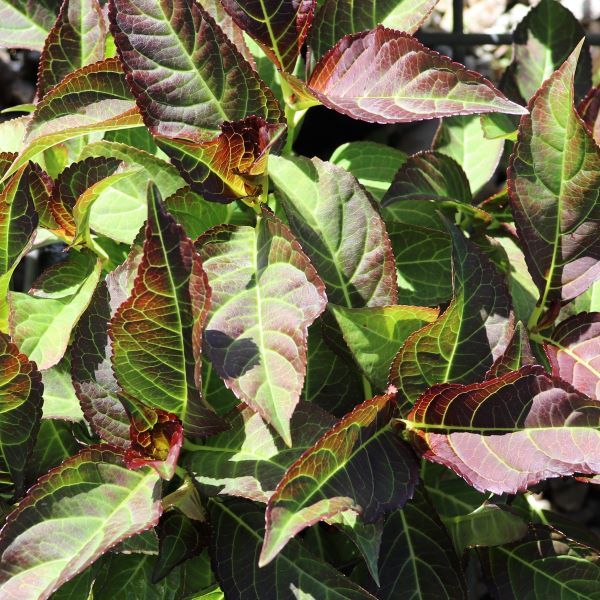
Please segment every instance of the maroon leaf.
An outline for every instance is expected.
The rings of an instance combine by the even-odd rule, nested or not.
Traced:
[[[594,139],[599,146],[600,144],[600,86],[597,86],[592,89],[579,105],[578,110],[579,114],[591,132]]]
[[[584,312],[574,316],[560,323],[544,345],[545,350],[552,367],[552,374],[568,382],[581,392],[594,399],[600,400],[600,312],[588,313]]]
[[[152,409],[126,399],[125,403],[130,409],[130,437],[131,443],[124,454],[124,459],[128,468],[137,469],[148,466],[154,469],[160,477],[168,481],[174,476],[177,463],[183,442],[183,429],[181,421],[174,414],[158,409]]]
[[[64,0],[61,7],[56,23],[46,39],[43,52],[40,58],[37,93],[39,98],[43,97],[49,89],[57,84],[67,75],[87,65],[101,60],[105,57],[106,26],[99,0]]]
[[[581,43],[563,65],[551,76],[531,99],[529,105],[530,114],[522,118],[508,173],[509,194],[516,225],[529,270],[540,294],[539,306],[543,307],[548,303],[570,300],[583,292],[600,276],[600,168],[600,150],[575,110],[573,84]]]
[[[358,119],[381,123],[407,122],[451,115],[497,112],[524,114],[525,109],[510,101],[486,79],[421,44],[410,35],[379,26],[373,30],[346,36],[320,60],[310,78],[309,87],[324,105]]]
[[[241,2],[237,0],[222,0],[223,5],[240,28],[244,30],[258,42],[265,52],[278,67],[284,71],[293,72],[296,61],[308,32],[313,19],[317,0],[245,0]]]
[[[451,384],[436,385],[421,396],[405,422],[412,440],[426,459],[448,466],[479,491],[490,491],[497,494],[518,492],[546,478],[577,474],[596,474],[600,472],[600,403],[588,398],[560,379],[551,377],[539,366],[526,366],[517,371],[509,372],[500,377],[469,385]]]
[[[526,329],[519,320],[503,354],[496,359],[486,374],[486,379],[496,378],[527,365],[532,365],[537,362],[533,356]]]

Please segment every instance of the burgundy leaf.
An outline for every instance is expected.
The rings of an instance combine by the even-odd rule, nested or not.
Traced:
[[[424,46],[410,35],[379,26],[373,30],[346,36],[320,60],[310,78],[309,87],[323,104],[352,117],[370,122],[387,123],[407,122],[453,115],[498,112],[523,115],[527,110],[510,101],[487,80],[478,74]]]
[[[594,139],[600,147],[600,86],[597,86],[592,89],[579,105],[578,110],[579,114],[591,132]]]
[[[494,362],[486,374],[486,379],[490,379],[502,376],[512,371],[516,371],[523,366],[537,364],[533,355],[526,329],[519,320],[503,353]]]

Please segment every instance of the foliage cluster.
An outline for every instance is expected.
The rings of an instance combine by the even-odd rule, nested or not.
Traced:
[[[374,599],[468,597],[480,570],[494,598],[598,598],[600,542],[593,534],[542,508],[529,488],[548,478],[574,476],[584,485],[597,485],[600,468],[600,89],[592,87],[590,52],[578,21],[556,0],[541,0],[516,29],[513,59],[499,86],[424,46],[414,36],[437,0],[0,0],[0,44],[41,51],[36,102],[0,127],[0,492],[4,524],[0,533],[0,597],[7,600],[113,598]],[[294,155],[293,145],[306,111],[320,104],[353,118],[383,124],[442,118],[432,149],[411,156],[372,141],[345,144],[327,161]],[[11,277],[29,250],[57,241],[66,244],[65,260],[45,271],[27,293],[10,290]],[[481,191],[508,160],[508,181],[489,198]]]

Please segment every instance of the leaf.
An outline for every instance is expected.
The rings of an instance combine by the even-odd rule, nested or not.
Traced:
[[[384,600],[400,598],[437,598],[458,599],[467,597],[466,584],[459,562],[447,532],[437,516],[427,496],[419,486],[415,490],[415,497],[406,504],[403,509],[392,512],[384,523],[379,566],[380,585],[377,591],[377,598]]]
[[[198,3],[187,0],[110,0],[111,28],[129,83],[138,103],[146,125],[152,134],[168,138],[180,138],[193,142],[207,141],[220,134],[219,128],[224,121],[235,122],[251,115],[273,124],[281,119],[281,110],[273,95],[210,16]]]
[[[127,88],[121,66],[118,60],[114,58],[90,65],[72,73],[50,91],[38,104],[28,123],[24,146],[17,159],[4,177],[5,179],[29,160],[45,150],[59,143],[97,131],[105,131],[138,126],[143,124],[130,92]]]
[[[428,17],[439,0],[364,0],[358,4],[351,0],[326,0],[318,12],[310,34],[309,43],[311,50],[317,60],[347,34],[351,34],[374,28],[381,24],[386,27],[411,34],[415,33]]]
[[[545,83],[529,102],[530,114],[522,118],[517,141],[508,172],[509,193],[516,226],[530,273],[540,292],[540,307],[551,301],[569,300],[584,292],[600,275],[600,250],[597,241],[600,231],[600,150],[577,114],[573,102],[573,83],[580,45],[564,64]],[[562,115],[561,119],[549,118],[554,114]]]
[[[435,321],[439,314],[439,310],[409,306],[394,306],[350,309],[330,304],[329,308],[334,315],[347,344],[358,365],[378,391],[385,389],[390,366],[399,349],[408,336],[428,323]]]
[[[445,117],[441,123],[432,145],[436,151],[451,157],[461,166],[466,174],[473,192],[478,192],[484,185],[490,181],[496,170],[504,149],[504,139],[487,139],[481,121],[484,117],[470,116]],[[506,116],[501,113],[490,113],[484,116],[490,119],[499,119]]]
[[[24,166],[16,172],[0,191],[0,296],[3,300],[0,306],[0,332],[8,332],[8,305],[4,300],[7,296],[11,278],[22,256],[26,253],[32,242],[38,222],[38,216],[36,212],[30,186],[31,178],[33,172],[30,166]],[[7,163],[14,155],[1,154],[0,159],[4,159]]]
[[[287,228],[265,209],[259,218],[256,228],[240,226],[220,226],[209,231],[196,242],[212,289],[212,303],[204,331],[204,352],[215,370],[237,397],[257,412],[291,445],[289,421],[299,400],[306,369],[307,328],[323,311],[327,301],[322,282],[298,243]]]
[[[125,464],[130,469],[139,469],[146,466],[153,468],[161,478],[170,481],[174,476],[183,441],[183,428],[181,422],[175,415],[159,409],[151,409],[138,402],[124,402],[127,408],[136,405],[136,411],[130,409],[130,436],[131,444],[124,453]]]
[[[192,436],[202,436],[221,430],[221,420],[203,403],[199,390],[201,386],[199,355],[202,336],[201,331],[208,310],[211,292],[198,254],[182,229],[164,209],[158,190],[152,184],[148,190],[148,221],[145,232],[144,250],[131,295],[118,309],[111,321],[110,334],[113,345],[113,368],[119,384],[125,393],[142,401],[149,406],[176,414],[183,422],[186,433]]]
[[[192,472],[206,494],[213,494],[217,489],[219,494],[244,497],[253,500],[266,503],[289,466],[306,450],[312,446],[335,422],[331,416],[312,404],[301,402],[297,407],[290,421],[290,428],[293,444],[290,449],[277,437],[272,434],[260,415],[247,408],[235,412],[230,419],[230,427],[227,431],[207,439],[204,446],[196,448],[186,458],[186,465]]]
[[[283,2],[275,0],[252,0],[241,3],[237,0],[222,0],[222,4],[238,26],[256,40],[279,69],[293,73],[297,58],[310,28],[313,18],[317,0],[295,0]]]
[[[308,526],[348,510],[356,511],[366,523],[373,523],[389,511],[401,507],[411,498],[418,479],[417,464],[411,451],[392,429],[390,423],[395,407],[395,391],[393,387],[385,394],[364,402],[343,418],[289,468],[269,500],[266,515],[266,534],[258,565],[263,566],[272,561],[291,538]],[[356,479],[354,473],[361,473],[360,479]]]
[[[569,56],[585,35],[585,31],[573,14],[557,0],[541,0],[516,27],[513,37],[513,61],[510,67],[510,72],[523,99],[529,101],[543,84],[561,65]],[[591,86],[591,62],[589,46],[586,42],[575,75],[575,96],[581,98],[586,94]]]
[[[600,400],[600,313],[596,312],[587,313],[583,312],[560,323],[549,338],[545,338],[544,348],[552,367],[552,375],[561,378],[592,399]]]
[[[557,598],[561,597],[576,600],[589,600],[597,597],[597,583],[600,571],[594,556],[584,547],[550,531],[546,528],[540,526],[531,529],[527,538],[514,544],[479,551],[486,577],[490,583],[490,587],[495,597],[500,599],[533,597]]]
[[[44,370],[56,365],[65,353],[71,332],[88,305],[99,280],[101,272],[101,264],[90,259],[87,269],[80,272],[79,285],[72,294],[59,297],[42,297],[13,292],[9,295],[10,315],[10,329],[13,340],[24,354],[37,363],[39,369]],[[60,266],[58,271],[69,270],[69,261]]]
[[[453,266],[454,270],[453,299],[449,306],[436,321],[426,326],[409,336],[395,358],[390,371],[390,382],[400,389],[403,408],[413,404],[421,393],[434,384],[449,381],[471,382],[480,380],[496,358],[503,353],[507,341],[505,337],[509,326],[510,298],[503,280],[486,257],[452,225],[450,231],[453,244]]]
[[[594,139],[599,146],[600,144],[600,86],[596,86],[590,90],[586,97],[583,99],[578,108],[578,112],[592,134]]]
[[[207,524],[191,520],[182,513],[175,509],[164,514],[158,526],[159,544],[159,554],[152,575],[152,582],[156,583],[165,577],[178,565],[201,552],[203,548],[207,546],[209,538]]]
[[[103,440],[110,444],[125,448],[129,445],[130,438],[129,433],[130,423],[124,407],[118,397],[119,388],[113,372],[110,358],[112,354],[112,345],[108,332],[110,320],[120,305],[127,300],[133,286],[135,274],[141,259],[141,253],[134,248],[125,263],[113,271],[96,289],[88,307],[82,316],[74,333],[72,349],[72,376],[73,384],[86,419],[95,433]]]
[[[221,124],[221,133],[211,140],[199,143],[165,137],[157,138],[159,145],[168,155],[192,189],[202,195],[208,200],[227,203],[236,199],[260,195],[262,187],[259,183],[266,170],[268,156],[271,150],[280,146],[285,128],[281,123],[270,124],[261,117],[252,116],[233,122],[226,121]]]
[[[484,504],[468,514],[442,519],[450,534],[457,552],[461,554],[469,547],[485,547],[496,546],[513,542],[525,537],[528,532],[527,522],[506,508],[492,504]]]
[[[324,105],[356,119],[380,123],[400,123],[446,116],[498,112],[523,115],[526,110],[507,99],[486,79],[426,47],[408,34],[378,26],[373,30],[346,36],[319,61],[308,82],[309,88]]]
[[[55,11],[57,2],[53,0],[0,0],[0,45],[9,48],[22,48],[41,52],[45,40],[56,19]]]
[[[330,162],[343,168],[351,173],[356,177],[360,184],[378,200],[380,200],[388,188],[397,171],[407,158],[405,154],[395,148],[386,145],[368,141],[357,141],[347,143],[340,146],[331,155]]]
[[[341,168],[317,159],[272,157],[269,173],[272,178],[292,229],[325,283],[329,300],[345,307],[382,306],[396,304],[397,296],[395,271],[391,247],[383,221],[374,207],[372,200],[352,175]]]
[[[523,366],[537,364],[533,355],[526,329],[519,320],[516,325],[513,333],[505,348],[504,352],[494,362],[492,366],[486,374],[486,379],[490,379],[500,377],[512,371],[516,371]]]
[[[0,536],[0,592],[5,599],[18,599],[25,595],[45,600],[63,583],[83,570],[104,552],[121,540],[156,524],[161,512],[158,483],[158,477],[149,469],[142,472],[125,469],[121,455],[109,446],[87,448],[42,478],[30,490],[28,495],[9,516]]]
[[[83,415],[71,379],[71,363],[69,350],[58,363],[58,364],[42,372],[42,380],[44,388],[43,399],[43,419],[59,419],[74,423],[83,420]]]
[[[226,501],[211,501],[209,508],[214,531],[210,551],[217,577],[225,595],[243,600],[268,600],[287,597],[306,598],[312,597],[327,600],[374,600],[371,595],[324,561],[311,554],[298,539],[291,540],[286,549],[277,556],[271,564],[258,569],[255,558],[262,542],[264,527],[263,511],[249,501],[240,499]]]
[[[347,362],[324,341],[321,322],[317,322],[310,328],[308,340],[307,370],[303,395],[304,400],[314,403],[336,417],[341,418],[364,400],[363,388],[360,374],[351,364]]]
[[[527,487],[547,478],[576,474],[596,474],[600,468],[598,448],[598,420],[600,416],[600,404],[588,398],[560,379],[549,377],[541,366],[526,366],[517,371],[508,373],[498,378],[468,385],[450,383],[434,386],[420,397],[406,421],[413,443],[417,445],[425,458],[449,467],[480,491],[488,490],[497,494],[523,492]]]
[[[39,98],[43,98],[47,91],[59,83],[69,74],[90,64],[103,60],[106,40],[106,26],[101,6],[98,0],[63,0],[57,20],[45,41],[40,61],[38,76],[37,94]]]
[[[23,492],[26,465],[33,448],[39,427],[41,416],[43,386],[36,365],[25,357],[5,334],[0,333],[0,401],[1,405],[0,422],[0,496],[4,498],[17,497]]]

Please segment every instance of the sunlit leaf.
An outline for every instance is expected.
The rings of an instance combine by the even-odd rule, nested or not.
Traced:
[[[9,48],[23,48],[38,51],[42,50],[45,40],[53,25],[56,18],[56,12],[58,0],[0,0],[0,45]]]
[[[486,375],[486,379],[490,379],[501,376],[510,372],[518,370],[521,366],[536,364],[536,361],[533,355],[526,329],[520,320],[516,325],[510,340],[509,340],[503,353],[496,359]]]
[[[412,34],[423,24],[439,0],[362,0],[358,3],[351,0],[326,0],[318,12],[310,34],[309,45],[317,60],[346,35],[372,29],[381,24],[388,28]]]
[[[558,326],[546,340],[544,347],[552,367],[552,374],[571,384],[578,390],[593,399],[600,400],[600,313],[596,312],[589,313],[583,312],[562,322]]]
[[[439,314],[438,310],[420,307],[404,306],[393,306],[350,309],[334,305],[329,306],[335,317],[346,342],[358,365],[378,390],[385,388],[391,364],[398,351],[408,336],[428,323],[435,321]]]
[[[100,278],[101,264],[90,259],[87,268],[79,272],[79,280],[72,294],[55,297],[42,297],[23,293],[13,292],[9,295],[11,336],[22,352],[35,362],[41,370],[50,368],[59,362],[66,350],[71,332],[88,305]],[[57,268],[57,272],[70,270],[68,261]]]
[[[24,488],[26,463],[32,451],[40,424],[43,388],[40,375],[35,364],[29,361],[10,340],[6,335],[0,333],[0,404],[2,408],[0,415],[0,496],[5,498],[21,494]]]
[[[509,100],[486,79],[428,48],[407,34],[379,26],[374,29],[345,37],[319,61],[310,78],[309,87],[321,102],[332,109],[357,119],[380,123],[399,123],[445,116],[495,112],[524,115],[525,109]]]
[[[294,0],[282,2],[278,0],[253,0],[241,2],[237,0],[222,0],[222,4],[238,26],[254,38],[278,67],[285,71],[293,72],[296,61],[313,20],[316,0]]]
[[[272,158],[269,172],[274,182],[291,227],[325,283],[329,300],[345,307],[382,306],[396,303],[397,295],[395,271],[391,247],[384,224],[371,199],[353,176],[341,168],[315,158],[311,160],[302,157],[292,158]]]
[[[187,435],[198,436],[219,430],[222,425],[219,418],[203,403],[200,392],[200,348],[202,337],[201,329],[210,303],[210,289],[199,256],[183,230],[165,210],[156,187],[150,186],[148,192],[148,207],[149,217],[145,233],[144,251],[130,298],[121,305],[112,319],[110,332],[113,344],[113,364],[115,375],[124,392],[150,406],[174,413],[182,419]]]
[[[203,447],[195,449],[186,460],[186,464],[194,474],[196,479],[207,492],[212,494],[215,489],[221,494],[244,497],[249,499],[266,503],[289,466],[317,441],[336,422],[333,418],[315,405],[304,402],[298,405],[290,422],[290,431],[293,445],[290,449],[275,435],[269,429],[260,416],[248,408],[235,412],[230,421],[230,429],[208,439]]]
[[[546,478],[575,474],[594,474],[600,470],[599,432],[600,404],[588,398],[561,380],[551,377],[539,366],[526,366],[521,369],[487,381],[466,385],[448,383],[435,386],[421,396],[406,421],[413,440],[426,458],[451,468],[479,491],[489,490],[496,494],[515,493]]]
[[[530,273],[539,290],[541,307],[548,302],[572,299],[585,291],[600,275],[600,246],[597,242],[600,233],[600,150],[574,108],[573,83],[581,44],[534,96],[529,103],[530,114],[522,118],[508,174],[511,203],[519,236]],[[561,119],[554,118],[554,114],[561,114]]]
[[[241,600],[269,600],[288,597],[311,597],[327,600],[375,600],[373,596],[305,548],[298,539],[291,540],[285,549],[267,566],[258,569],[256,559],[263,539],[264,525],[264,513],[258,506],[247,500],[234,499],[229,501],[211,501],[210,513],[214,531],[210,549],[218,580],[226,596],[232,595]]]
[[[406,159],[406,155],[395,148],[386,145],[368,141],[358,141],[344,144],[338,147],[330,157],[330,162],[342,167],[354,175],[358,180],[376,199],[380,200],[388,188],[395,174]]]
[[[70,353],[68,350],[59,363],[48,369],[42,371],[42,380],[44,388],[43,395],[43,415],[44,419],[59,419],[73,423],[83,420],[83,415],[71,378],[71,364]]]
[[[503,280],[490,261],[454,227],[449,226],[453,244],[453,262],[454,270],[453,301],[437,320],[411,335],[400,350],[393,363],[390,372],[390,382],[399,388],[403,401],[407,406],[414,403],[420,394],[433,384],[449,381],[471,382],[481,380],[496,358],[501,355],[507,342],[505,338],[509,325],[510,297]]]
[[[211,229],[197,242],[212,291],[212,302],[204,331],[204,351],[215,370],[239,399],[261,414],[277,431],[287,443],[291,444],[289,422],[302,390],[306,367],[307,328],[323,312],[326,302],[323,283],[296,240],[282,222],[264,210],[255,228],[240,226],[224,226]]]
[[[151,470],[133,471],[126,469],[121,456],[108,446],[90,448],[69,459],[39,481],[11,514],[0,535],[0,591],[3,598],[16,600],[26,597],[46,599],[63,583],[83,570],[105,551],[119,541],[156,524],[161,512],[158,483],[160,478]]]
[[[45,41],[38,72],[38,82],[37,93],[39,98],[43,98],[47,91],[60,82],[67,75],[81,68],[104,59],[106,32],[106,26],[99,0],[64,0],[56,22]]]
[[[392,429],[390,423],[395,407],[395,392],[391,389],[388,393],[364,402],[343,418],[297,461],[289,468],[269,500],[266,516],[266,533],[260,560],[262,566],[272,561],[293,536],[309,526],[348,510],[356,511],[366,523],[372,523],[391,510],[401,507],[411,498],[418,478],[417,465],[411,450]],[[360,473],[358,480],[354,473]]]

